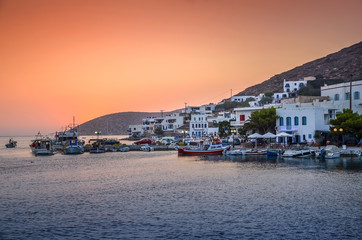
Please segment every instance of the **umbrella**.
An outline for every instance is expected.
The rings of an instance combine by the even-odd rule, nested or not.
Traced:
[[[278,137],[292,137],[293,135],[283,132],[279,133],[275,136]]]
[[[270,132],[267,133],[263,135],[262,134],[262,138],[266,138],[264,139],[271,138],[275,138],[276,136],[276,135]]]
[[[258,134],[259,133],[255,133],[253,134],[248,136],[248,138],[262,138],[262,135]]]
[[[278,137],[283,137],[281,138],[288,137],[292,137],[293,135],[283,132],[279,133],[275,136]]]

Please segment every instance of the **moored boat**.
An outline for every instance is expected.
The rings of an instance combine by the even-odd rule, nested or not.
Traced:
[[[183,147],[185,148],[178,148],[178,154],[185,155],[222,155],[224,151],[225,151],[231,147],[229,146],[224,146],[221,144],[203,144],[201,147],[197,148]]]
[[[295,149],[291,149],[285,150],[285,152],[281,155],[284,157],[310,157],[314,154],[314,150],[312,150],[308,148],[297,148]]]
[[[32,152],[35,156],[46,155],[52,155],[54,154],[54,150],[52,142],[50,138],[43,136],[39,132],[34,140],[32,140],[32,144],[30,144],[30,149],[31,147]]]
[[[89,152],[92,153],[103,153],[105,152],[105,148],[104,141],[103,139],[92,139],[88,142],[90,142],[90,148]]]
[[[81,144],[77,141],[79,140],[68,140],[70,141],[66,144],[65,145],[63,151],[66,154],[80,154],[84,153],[84,149],[83,144]]]
[[[250,149],[246,151],[245,150],[245,155],[266,155],[267,153],[267,151],[266,150],[254,149]]]
[[[340,158],[341,151],[337,146],[333,145],[328,145],[324,148],[322,148],[320,152],[316,152],[316,157],[318,157],[326,159],[331,159]]]

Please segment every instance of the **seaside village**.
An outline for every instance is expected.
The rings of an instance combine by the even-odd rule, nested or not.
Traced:
[[[362,114],[362,101],[361,97],[362,87],[362,80],[329,85],[326,84],[320,88],[321,96],[298,96],[297,91],[302,87],[308,86],[308,82],[316,80],[316,77],[306,77],[297,81],[283,81],[283,92],[273,94],[269,103],[262,104],[261,100],[265,97],[265,92],[255,96],[232,96],[228,101],[241,103],[246,101],[249,107],[237,107],[227,111],[216,111],[218,105],[224,104],[226,100],[216,104],[209,104],[201,106],[186,106],[180,113],[174,113],[170,115],[143,119],[142,124],[129,126],[130,137],[146,137],[151,138],[160,134],[164,136],[180,136],[191,141],[198,139],[203,139],[219,137],[219,128],[224,121],[230,123],[224,132],[227,140],[234,146],[243,143],[250,143],[252,147],[264,143],[273,144],[280,147],[297,146],[318,146],[331,144],[327,139],[329,133],[334,136],[334,145],[346,149],[346,145],[358,145],[358,140],[354,142],[345,134],[343,128],[333,128],[329,121],[336,118],[337,114],[342,113],[344,109],[350,109],[358,114]],[[242,135],[239,130],[249,121],[253,112],[275,107],[277,117],[274,128],[269,132],[259,132],[249,131]],[[163,137],[167,140],[172,138]]]
[[[234,96],[217,104],[210,104],[199,106],[188,106],[185,102],[185,108],[166,116],[161,112],[160,117],[144,118],[141,125],[129,125],[129,139],[134,143],[129,145],[121,144],[118,139],[101,138],[96,131],[97,137],[86,142],[78,136],[77,128],[74,124],[70,129],[56,133],[54,139],[44,137],[39,134],[29,147],[35,155],[51,155],[57,152],[68,154],[81,154],[85,152],[96,153],[137,150],[149,151],[158,150],[177,150],[180,155],[212,155],[216,154],[243,155],[262,155],[290,157],[305,157],[318,155],[333,158],[341,156],[341,154],[362,156],[361,149],[361,133],[350,134],[354,128],[360,131],[362,108],[362,80],[352,81],[320,86],[320,96],[298,96],[298,90],[306,86],[316,79],[315,77],[307,77],[297,81],[283,81],[283,92],[277,93],[262,93],[257,96]],[[268,112],[259,116],[258,125],[252,117],[261,112]],[[16,141],[10,139],[7,148],[16,147]],[[342,123],[337,123],[339,114],[345,118]],[[272,113],[273,117],[266,115]]]

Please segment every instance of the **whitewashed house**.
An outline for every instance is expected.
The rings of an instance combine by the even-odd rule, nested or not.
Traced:
[[[307,85],[307,81],[305,80],[290,81],[286,81],[284,78],[283,87],[283,92],[286,93],[297,92],[300,88],[305,86]]]
[[[244,102],[249,98],[256,99],[256,97],[254,96],[232,96],[231,99],[231,101],[238,102]]]
[[[276,109],[276,113],[279,117],[276,124],[276,133],[285,132],[293,135],[292,139],[292,143],[301,143],[306,142],[311,143],[315,142],[314,136],[316,131],[329,131],[329,121],[336,118],[336,113],[340,110],[332,103],[334,102],[324,100],[324,101],[315,100],[315,101],[307,103],[298,103],[282,104],[282,107]]]
[[[353,111],[362,114],[362,100],[361,96],[362,92],[362,80],[357,81],[348,82],[337,84],[327,86],[327,85],[321,87],[321,96],[328,96],[332,100],[334,104],[342,113],[343,108],[350,109],[350,103]]]
[[[260,109],[273,107],[276,108],[277,108],[281,105],[275,104],[269,104],[264,106],[252,107],[236,108],[234,109],[235,115],[235,121],[232,121],[230,122],[232,127],[239,128],[243,127],[245,123],[250,117],[252,113],[252,112],[262,110]]]
[[[207,116],[204,114],[198,113],[194,113],[196,114],[191,114],[191,119],[189,125],[189,131],[190,137],[198,138],[206,136],[208,136],[208,127]]]
[[[129,125],[129,130],[128,128],[129,135],[134,136],[140,137],[144,135],[144,132],[143,125]]]

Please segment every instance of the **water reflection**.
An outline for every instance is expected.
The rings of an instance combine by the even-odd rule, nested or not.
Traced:
[[[193,156],[192,158],[196,161],[202,161],[223,162],[225,161],[242,163],[249,162],[256,164],[274,164],[279,167],[300,167],[306,169],[324,169],[330,171],[353,171],[357,172],[362,171],[362,159],[358,157],[343,157],[336,159],[328,159],[324,160],[313,158],[285,158],[274,156],[262,156],[264,155],[256,156],[234,155],[222,155],[218,156]],[[185,158],[189,158],[191,157],[185,156],[179,156]]]

